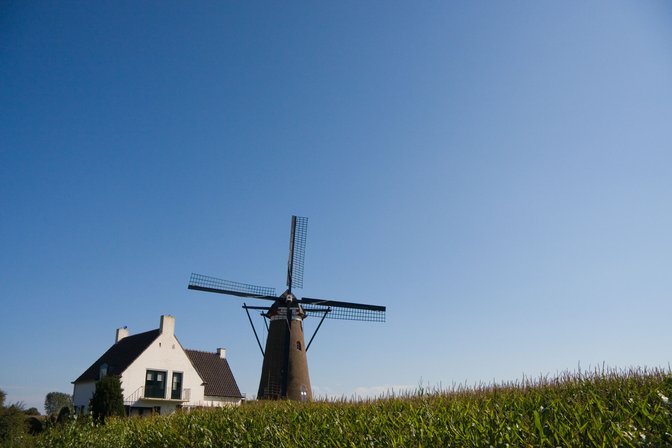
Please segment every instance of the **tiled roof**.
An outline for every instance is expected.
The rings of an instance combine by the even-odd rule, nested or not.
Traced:
[[[226,397],[243,398],[240,391],[226,359],[222,358],[216,353],[205,352],[193,350],[185,350],[185,351],[198,373],[204,381],[205,385],[205,389],[204,394],[207,396]]]
[[[103,364],[107,364],[107,375],[121,375],[132,362],[161,334],[159,329],[149,331],[126,337],[113,345],[78,378],[73,383],[88,381],[98,381],[100,373],[100,368]]]

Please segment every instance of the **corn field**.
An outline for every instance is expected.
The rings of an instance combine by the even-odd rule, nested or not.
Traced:
[[[305,403],[285,402],[252,402],[237,408],[201,410],[154,417],[114,419],[100,427],[85,419],[54,428],[36,438],[36,447],[133,447],[347,447],[382,446],[418,447],[672,447],[672,381],[670,371],[654,370],[604,371],[587,374],[576,373],[506,384],[429,390],[421,387],[414,393],[401,396],[388,396],[369,401],[333,400]]]

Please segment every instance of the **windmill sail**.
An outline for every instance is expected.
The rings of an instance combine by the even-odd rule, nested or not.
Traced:
[[[209,292],[231,295],[241,297],[245,297],[272,300],[277,300],[275,288],[258,286],[244,283],[230,281],[204,275],[192,273],[188,285],[188,289],[199,290]]]
[[[325,299],[306,298],[302,298],[300,302],[303,309],[310,315],[319,315],[326,313],[325,317],[330,319],[347,320],[374,322],[385,322],[386,314],[386,307],[382,306],[329,300]]]
[[[297,288],[303,288],[303,277],[304,269],[305,249],[307,233],[307,224],[308,218],[304,217],[292,216],[290,239],[290,246],[288,263],[287,286],[291,292],[292,287]]]

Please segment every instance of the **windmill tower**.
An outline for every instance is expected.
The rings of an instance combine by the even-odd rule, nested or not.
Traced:
[[[374,322],[385,322],[386,307],[380,306],[304,297],[299,299],[292,293],[292,288],[302,288],[307,227],[307,218],[292,216],[289,253],[287,272],[286,290],[278,296],[274,288],[251,285],[192,273],[188,287],[190,289],[248,298],[267,300],[274,302],[269,306],[250,306],[243,304],[263,357],[262,371],[257,398],[262,399],[270,399],[313,400],[306,353],[325,318]],[[264,351],[248,310],[260,310],[267,321],[268,333]],[[311,315],[321,318],[307,345],[305,343],[303,320]]]

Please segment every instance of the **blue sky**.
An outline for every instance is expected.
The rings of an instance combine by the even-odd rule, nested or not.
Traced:
[[[71,382],[113,342],[115,328],[125,325],[134,333],[157,328],[160,314],[174,314],[178,338],[186,348],[209,350],[224,346],[242,391],[255,396],[262,360],[239,299],[189,291],[186,287],[190,272],[283,288],[291,214],[309,217],[304,288],[299,295],[387,305],[386,324],[330,321],[323,326],[309,353],[310,374],[316,393],[349,395],[391,387],[503,381],[597,365],[667,367],[670,361],[672,300],[672,8],[667,2],[266,2],[10,2],[0,4],[0,346],[0,386],[9,399],[40,408],[48,391],[72,392]],[[305,321],[309,334],[316,322]]]

